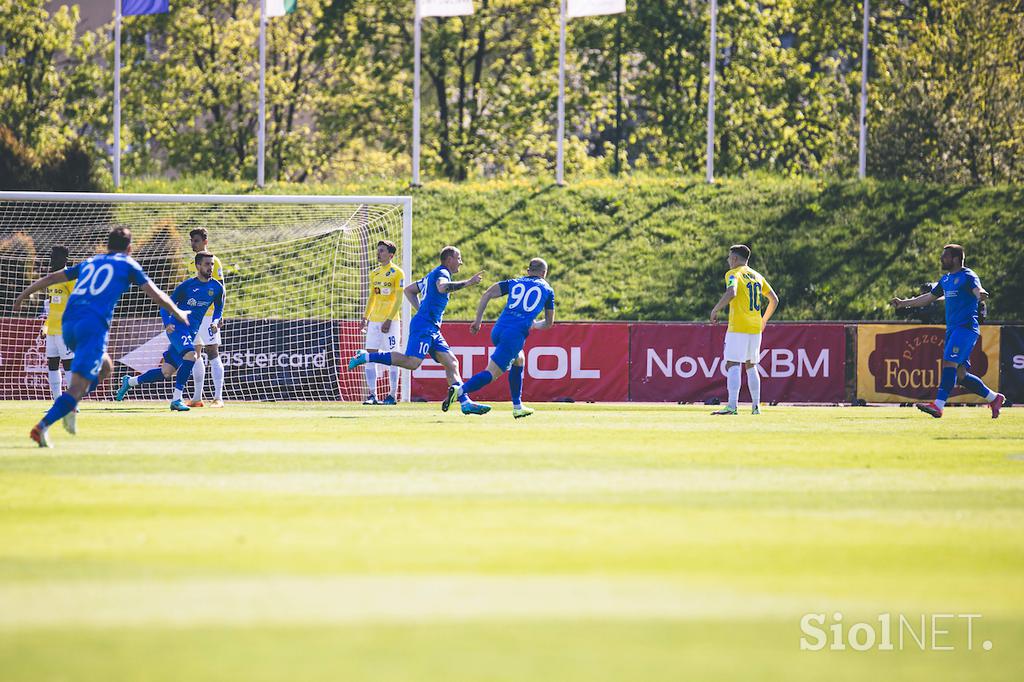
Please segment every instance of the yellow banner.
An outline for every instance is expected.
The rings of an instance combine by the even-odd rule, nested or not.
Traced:
[[[900,402],[929,401],[934,399],[941,375],[942,357],[945,344],[945,328],[940,326],[918,325],[877,325],[865,324],[857,326],[857,397],[870,402]],[[981,337],[970,356],[970,372],[979,376],[991,390],[999,391],[1000,326],[981,326]],[[950,404],[985,403],[982,398],[958,386],[951,392]]]

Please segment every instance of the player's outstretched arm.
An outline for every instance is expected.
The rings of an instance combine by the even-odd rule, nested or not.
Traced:
[[[542,330],[551,328],[554,323],[554,317],[555,313],[554,308],[547,308],[545,311],[545,316],[543,320],[534,322],[532,326],[533,330]]]
[[[890,302],[896,309],[907,307],[922,307],[939,299],[929,291],[916,297],[908,299],[902,299],[895,296]]]
[[[978,300],[979,302],[983,302],[989,298],[989,293],[981,287],[979,286],[973,289],[972,292]]]
[[[32,294],[44,289],[53,284],[67,281],[67,276],[63,270],[60,270],[49,274],[37,280],[31,284],[14,299],[13,306],[13,310],[17,312],[25,300]]]
[[[468,279],[460,281],[450,281],[438,282],[437,286],[441,293],[449,293],[460,290],[465,287],[477,284],[482,280],[482,276],[485,271],[480,271]]]
[[[779,304],[779,299],[775,291],[769,287],[767,291],[768,305],[767,309],[766,309],[762,318],[762,331],[764,330],[768,322],[774,314]]]
[[[500,283],[495,283],[488,288],[482,295],[477,307],[475,319],[470,328],[471,333],[475,334],[479,332],[482,324],[482,320],[487,306],[492,299],[501,296]]]
[[[148,281],[141,287],[147,296],[163,309],[169,313],[175,318],[184,324],[188,324],[188,312],[180,310],[167,294],[153,284],[152,281]]]

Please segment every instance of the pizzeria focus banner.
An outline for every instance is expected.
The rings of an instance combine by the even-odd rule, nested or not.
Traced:
[[[901,402],[922,401],[934,399],[941,375],[942,358],[945,341],[945,328],[940,326],[912,325],[857,325],[857,397],[870,402]],[[971,372],[980,377],[992,390],[999,390],[1000,328],[995,326],[982,326],[980,339],[970,356]],[[984,399],[957,386],[951,394],[950,403],[983,403]]]
[[[630,355],[630,398],[635,401],[672,401],[699,402],[710,398],[727,399],[725,370],[722,355],[727,325],[675,324],[631,324]],[[769,325],[763,336],[759,369],[762,379],[762,402],[838,402],[845,399],[845,329],[843,325],[787,325]],[[741,403],[749,400],[745,378],[740,397]]]
[[[629,354],[629,325],[625,323],[595,323],[579,324],[563,323],[546,330],[532,332],[525,343],[526,363],[523,392],[524,403],[571,399],[575,401],[627,401],[629,396],[628,360]],[[468,323],[445,323],[441,331],[459,362],[463,380],[486,368],[493,346],[490,339],[491,324],[485,324],[478,335],[470,334]],[[419,369],[412,373],[412,395],[414,399],[442,400],[448,391],[443,367],[427,358]],[[503,376],[472,396],[483,401],[510,401],[507,375]]]

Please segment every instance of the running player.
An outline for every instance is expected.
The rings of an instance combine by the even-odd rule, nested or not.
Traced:
[[[910,299],[893,298],[891,304],[896,308],[925,306],[945,296],[946,329],[941,376],[936,399],[932,402],[914,404],[918,409],[936,418],[941,418],[945,404],[954,386],[958,384],[984,398],[989,404],[993,419],[998,418],[1006,396],[992,390],[978,377],[968,372],[970,366],[969,357],[980,336],[978,314],[979,304],[988,298],[988,292],[984,290],[976,273],[964,266],[965,256],[964,248],[957,244],[946,244],[939,259],[945,273],[932,290]]]
[[[474,335],[480,331],[483,315],[490,300],[503,296],[508,296],[506,304],[491,332],[491,340],[496,346],[486,369],[476,374],[460,387],[451,386],[442,409],[446,409],[454,401],[482,388],[507,371],[513,409],[513,417],[517,419],[529,416],[534,413],[534,409],[522,406],[522,384],[525,361],[523,350],[525,341],[531,330],[550,328],[554,323],[554,292],[546,280],[547,264],[541,257],[530,260],[526,276],[495,283],[485,291],[481,298],[470,330]],[[545,314],[544,321],[534,322],[541,309]]]
[[[122,294],[132,285],[139,286],[158,305],[184,324],[188,324],[188,313],[178,308],[163,291],[156,287],[131,255],[131,230],[125,227],[115,227],[107,237],[107,254],[94,256],[81,263],[38,279],[17,296],[12,307],[16,312],[28,296],[53,284],[73,280],[78,281],[69,299],[62,321],[63,337],[68,348],[75,353],[72,363],[69,388],[56,399],[53,406],[31,430],[30,437],[41,447],[51,447],[48,432],[50,426],[60,419],[68,433],[76,434],[77,428],[75,408],[79,402],[110,374],[113,362],[106,352],[108,335],[113,313]]]

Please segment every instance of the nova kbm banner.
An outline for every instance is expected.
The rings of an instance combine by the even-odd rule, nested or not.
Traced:
[[[727,393],[722,355],[726,325],[660,324],[632,324],[631,328],[630,349],[630,399],[636,401],[701,401],[713,397],[725,400]],[[837,402],[845,399],[845,330],[843,325],[770,325],[763,336],[760,360],[760,373],[762,377],[762,401],[811,402]],[[739,397],[742,402],[750,399],[744,387]]]
[[[945,327],[917,325],[857,325],[857,397],[870,402],[904,402],[930,400],[934,398],[940,379],[945,337]],[[1000,327],[982,326],[980,339],[970,356],[971,372],[979,376],[992,390],[998,390],[999,378]],[[984,403],[982,398],[957,387],[951,394],[950,402],[965,403]]]
[[[627,361],[629,338],[629,325],[622,323],[568,324],[563,322],[548,330],[532,332],[527,340],[523,398],[526,403],[572,398],[577,401],[627,401],[629,394]],[[441,331],[459,362],[463,380],[486,368],[493,347],[490,338],[491,324],[485,324],[478,335],[470,334],[468,323],[445,323]],[[428,358],[419,369],[412,373],[412,394],[415,399],[440,400],[446,395],[447,385],[443,368]],[[507,379],[503,376],[472,396],[483,401],[506,401],[510,400]]]

